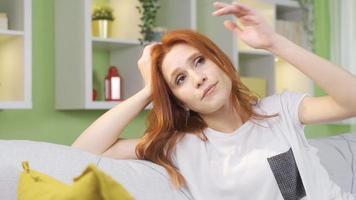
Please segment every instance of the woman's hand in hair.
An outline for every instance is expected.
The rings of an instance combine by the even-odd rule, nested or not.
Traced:
[[[145,47],[141,56],[137,63],[141,74],[143,79],[144,79],[145,84],[145,88],[149,89],[150,91],[151,87],[151,54],[153,46],[157,45],[158,43],[157,41],[146,46]]]
[[[243,4],[235,2],[231,4],[219,2],[215,2],[214,5],[216,11],[212,13],[215,16],[233,15],[241,22],[242,26],[239,26],[237,23],[227,19],[224,23],[225,27],[238,35],[239,38],[247,44],[252,47],[260,49],[269,49],[274,43],[278,35],[262,16],[253,9]]]

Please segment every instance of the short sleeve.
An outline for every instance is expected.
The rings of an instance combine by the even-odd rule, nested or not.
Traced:
[[[304,129],[305,125],[301,123],[301,121],[299,119],[299,114],[300,108],[302,101],[306,96],[310,96],[309,94],[305,93],[297,92],[293,92],[289,91],[285,90],[287,91],[282,92],[280,96],[282,106],[283,110],[282,109],[283,114],[287,116],[292,122],[295,126],[296,127],[301,129],[302,130]]]

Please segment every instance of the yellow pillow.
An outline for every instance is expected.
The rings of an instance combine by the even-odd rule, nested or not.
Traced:
[[[74,178],[74,181],[72,185],[68,185],[52,177],[37,171],[30,169],[27,161],[23,161],[22,166],[24,169],[20,176],[18,191],[18,200],[59,200],[73,200],[77,199],[90,200],[132,200],[134,199],[124,187],[100,170],[93,164],[88,165],[84,172],[79,176]]]

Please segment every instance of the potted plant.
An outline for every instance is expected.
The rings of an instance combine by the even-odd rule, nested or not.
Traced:
[[[110,6],[104,5],[96,7],[93,9],[92,18],[92,26],[93,36],[101,37],[106,38],[111,36],[111,30],[112,22],[114,19],[113,13],[113,9]]]
[[[140,29],[140,33],[142,34],[142,38],[139,39],[141,44],[152,41],[156,40],[160,40],[160,34],[163,32],[164,28],[160,28],[156,27],[156,18],[158,10],[160,7],[158,0],[139,0],[139,2],[141,6],[136,7],[141,15],[142,15],[140,19],[142,23],[139,25]]]

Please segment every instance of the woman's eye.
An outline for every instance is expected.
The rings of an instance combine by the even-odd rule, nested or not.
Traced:
[[[197,61],[196,62],[196,66],[199,64],[203,64],[205,60],[204,61],[204,57],[200,56],[196,59]]]
[[[178,85],[181,85],[185,79],[185,75],[179,75],[176,80],[176,84]]]

